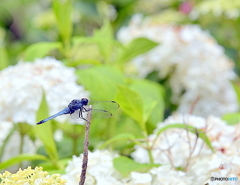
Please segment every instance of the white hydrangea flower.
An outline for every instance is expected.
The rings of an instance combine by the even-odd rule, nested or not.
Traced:
[[[213,175],[213,177],[235,177],[240,178],[239,172],[240,168],[240,159],[239,155],[225,155],[219,152],[206,156],[202,156],[198,158],[196,158],[196,160],[193,164],[188,171],[188,176],[191,176],[194,180],[200,184],[205,184],[207,180],[207,182],[213,185],[214,183],[210,181],[212,180],[210,179]],[[215,184],[224,184],[224,182],[220,183],[215,181]],[[229,182],[225,182],[225,184],[229,184]],[[232,184],[237,184],[237,182],[235,183],[233,182]]]
[[[125,185],[152,185],[152,175],[148,173],[146,173],[132,172],[131,171],[130,176],[128,180],[124,180],[129,182],[125,183]]]
[[[236,148],[232,149],[233,144],[236,142],[236,138],[237,134],[233,126],[228,126],[225,122],[218,118],[211,116],[207,118],[199,117],[191,115],[185,115],[178,114],[171,116],[162,123],[159,124],[157,129],[153,132],[155,133],[149,136],[150,147],[152,145],[154,140],[156,139],[152,151],[153,157],[155,163],[166,164],[170,164],[175,167],[186,167],[190,165],[193,158],[198,157],[198,156],[211,153],[211,150],[207,147],[205,143],[201,138],[197,138],[196,134],[191,133],[184,129],[180,129],[176,128],[170,129],[164,132],[157,137],[156,132],[165,126],[178,123],[179,124],[185,124],[196,127],[198,129],[204,131],[210,140],[214,149],[217,151],[220,151],[225,154],[230,154],[235,153]],[[149,163],[148,151],[140,146],[136,146],[136,150],[132,153],[132,157],[138,162],[143,163]]]
[[[117,178],[118,174],[116,170],[114,169],[113,164],[113,159],[119,155],[116,154],[106,150],[100,151],[102,150],[97,150],[93,152],[89,152],[88,159],[88,164],[85,183],[87,185],[100,185],[102,184],[107,185],[111,185],[113,184],[118,185],[122,185],[122,184]],[[68,166],[66,168],[66,174],[62,177],[67,180],[67,185],[74,185],[79,183],[80,176],[82,164],[83,155],[82,153],[79,157],[73,156],[73,160],[69,162]]]
[[[186,173],[181,171],[177,171],[172,169],[171,166],[167,165],[164,165],[154,169],[150,170],[150,174],[151,173],[153,177],[153,181],[151,185],[176,185],[174,184],[181,185],[192,184],[191,178],[186,176]]]
[[[159,78],[164,78],[169,77],[169,83],[173,93],[172,100],[173,103],[179,104],[178,112],[186,113],[191,113],[195,115],[206,116],[212,114],[218,116],[230,112],[236,111],[238,107],[236,94],[229,81],[235,78],[235,74],[233,70],[233,64],[228,57],[225,56],[223,48],[217,44],[213,37],[210,36],[208,32],[202,31],[197,25],[182,25],[184,26],[168,25],[154,24],[148,19],[143,19],[139,15],[135,15],[130,23],[128,27],[121,28],[118,34],[118,39],[123,43],[128,43],[132,40],[139,37],[145,37],[159,43],[159,45],[150,51],[133,59],[127,68],[131,69],[135,67],[140,77],[145,77],[150,73],[154,71],[158,72]]]
[[[54,114],[60,111],[68,105],[72,99],[78,99],[84,97],[88,97],[89,93],[81,86],[76,84],[76,77],[74,73],[74,68],[70,68],[65,66],[59,61],[53,58],[48,57],[41,59],[37,59],[33,62],[20,62],[14,66],[10,66],[0,72],[0,81],[1,79],[0,88],[0,121],[11,121],[15,123],[21,122],[25,122],[31,124],[36,124],[36,111],[38,110],[42,97],[44,91],[49,108],[49,115]],[[69,118],[66,116],[61,116],[55,119],[59,121],[64,121]]]

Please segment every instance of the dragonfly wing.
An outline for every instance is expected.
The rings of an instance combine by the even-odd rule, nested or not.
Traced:
[[[91,100],[93,101],[89,101],[89,103],[87,104],[92,105],[92,108],[98,110],[104,110],[109,111],[118,109],[120,107],[119,104],[114,101],[95,101]],[[87,106],[87,109],[89,109],[89,106]]]
[[[105,110],[94,109],[93,108],[92,113],[91,119],[102,119],[112,117],[113,115],[109,112]]]

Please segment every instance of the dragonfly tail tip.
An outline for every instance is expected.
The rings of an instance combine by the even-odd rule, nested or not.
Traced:
[[[36,123],[36,125],[39,125],[45,122],[43,121],[39,121],[41,122]]]

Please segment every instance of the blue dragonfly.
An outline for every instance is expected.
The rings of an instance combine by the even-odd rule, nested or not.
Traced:
[[[87,112],[88,114],[91,109],[92,113],[91,119],[97,119],[108,118],[113,116],[111,112],[108,112],[115,109],[117,109],[120,107],[118,103],[114,101],[90,101],[86,98],[82,98],[81,100],[76,99],[72,100],[68,106],[61,111],[45,119],[44,119],[37,123],[37,125],[44,123],[59,116],[66,114],[70,114],[71,117],[76,120],[77,119],[82,119],[86,121],[88,121],[86,118]]]

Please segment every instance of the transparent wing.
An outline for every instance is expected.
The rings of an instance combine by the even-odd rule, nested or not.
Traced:
[[[113,115],[109,112],[105,110],[102,110],[94,109],[93,108],[92,113],[91,119],[102,119],[112,117]]]
[[[79,119],[87,119],[87,114],[88,114],[90,110],[90,105],[92,109],[92,114],[91,119],[101,119],[108,118],[113,116],[111,112],[110,111],[118,109],[120,107],[119,104],[114,101],[95,101],[91,100],[93,101],[89,101],[88,105],[84,107],[82,112],[80,112],[80,109],[76,110],[73,114],[70,115],[72,119],[76,120]]]
[[[115,110],[119,108],[120,107],[119,104],[114,101],[95,101],[91,100],[90,102],[89,100],[88,106],[83,106],[85,107],[87,107],[85,108],[89,110],[89,105],[92,105],[92,109],[102,110],[109,111]]]
[[[91,119],[103,119],[108,118],[114,116],[111,113],[105,110],[93,109],[92,110],[92,114]],[[87,111],[83,112],[82,113],[82,114],[78,114],[80,113],[80,109],[78,110],[77,110],[72,114],[70,114],[71,118],[75,120],[83,119],[81,118],[87,119],[87,115],[89,112],[90,111],[86,112]],[[82,115],[82,117],[80,116]]]

